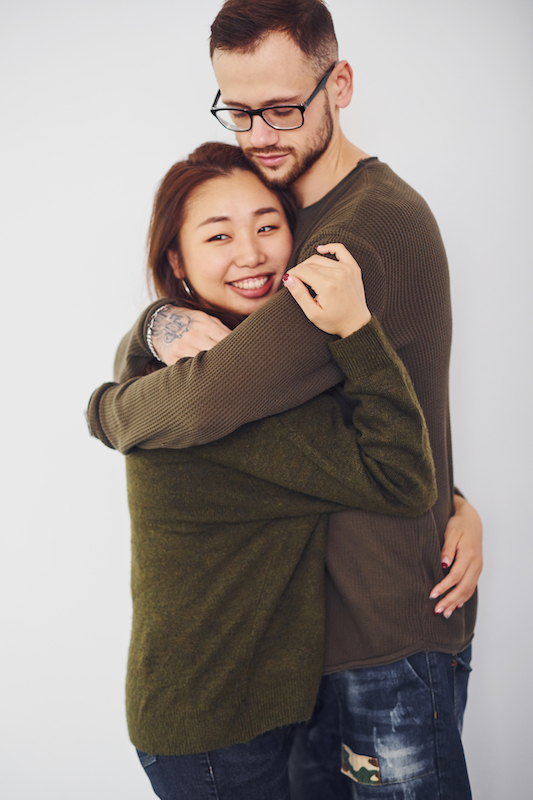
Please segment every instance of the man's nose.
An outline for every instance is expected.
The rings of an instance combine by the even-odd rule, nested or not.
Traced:
[[[252,128],[249,135],[250,137],[249,141],[251,146],[255,148],[260,149],[275,145],[279,142],[279,131],[276,130],[268,125],[260,115],[252,117]]]

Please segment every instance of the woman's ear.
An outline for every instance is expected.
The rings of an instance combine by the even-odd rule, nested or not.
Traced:
[[[176,278],[181,279],[184,277],[183,271],[181,269],[179,262],[178,255],[176,251],[168,248],[167,252],[167,256],[169,263]]]

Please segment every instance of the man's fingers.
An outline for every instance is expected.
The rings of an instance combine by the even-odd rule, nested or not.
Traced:
[[[158,312],[154,322],[152,334],[152,343],[159,358],[168,366],[173,364],[181,358],[195,356],[200,352],[209,350],[224,338],[231,332],[219,319],[199,310],[170,305]]]
[[[219,341],[231,332],[229,328],[216,317],[211,316],[203,312],[190,310],[190,331],[192,335],[199,337],[209,338],[215,341]]]
[[[212,330],[208,333],[208,337],[215,343],[217,343],[225,338],[231,331],[223,325],[222,327],[218,328],[218,327]]]
[[[219,332],[217,335],[222,334],[222,339],[226,335],[231,332],[229,328],[220,320],[216,317],[213,317],[208,315],[204,315],[204,317],[201,321],[201,323],[211,328],[211,330]]]

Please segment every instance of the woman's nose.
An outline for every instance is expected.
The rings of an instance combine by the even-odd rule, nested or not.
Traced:
[[[254,268],[258,267],[264,263],[266,259],[259,242],[243,237],[238,244],[235,252],[234,261],[236,266],[242,268]]]

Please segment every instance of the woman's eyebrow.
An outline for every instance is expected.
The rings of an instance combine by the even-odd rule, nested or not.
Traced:
[[[226,222],[230,220],[230,218],[226,216],[216,216],[208,218],[200,223],[197,227],[199,228],[206,225],[221,222]]]
[[[222,222],[228,222],[232,219],[227,216],[214,216],[206,219],[200,223],[197,227],[199,228],[206,225],[211,224]],[[264,207],[257,210],[253,212],[253,216],[259,216],[271,213],[280,213],[279,209],[272,207]]]
[[[259,209],[254,212],[254,216],[258,216],[270,213],[280,213],[279,209],[278,209],[274,207],[265,207]]]

